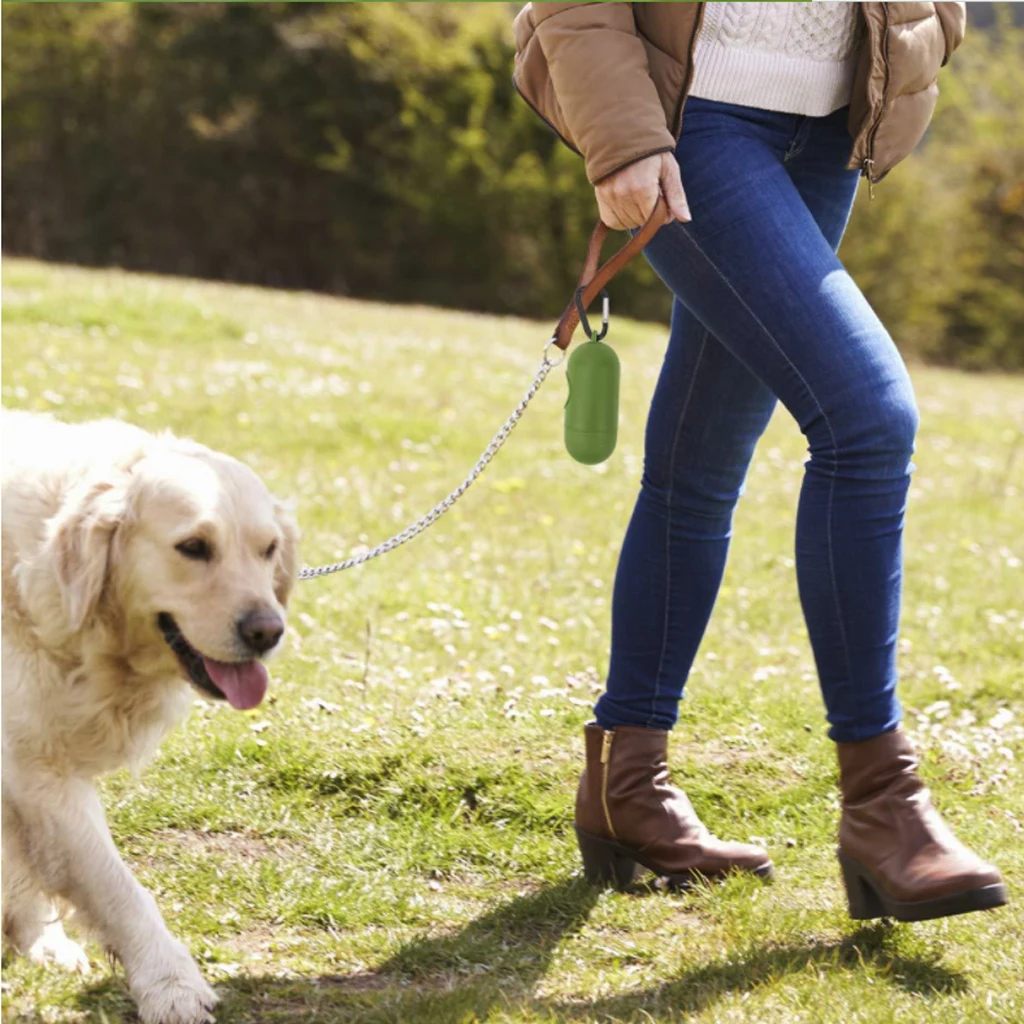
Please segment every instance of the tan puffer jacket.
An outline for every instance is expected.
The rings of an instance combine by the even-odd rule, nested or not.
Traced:
[[[544,3],[527,4],[515,20],[516,59],[514,81],[520,94],[569,146],[584,156],[589,179],[593,184],[646,156],[673,150],[681,130],[683,108],[691,80],[694,46],[703,16],[704,3]],[[849,167],[858,168],[874,183],[911,152],[924,134],[937,100],[936,73],[963,39],[966,18],[964,2],[859,3],[868,30],[856,72],[848,128],[854,143]]]

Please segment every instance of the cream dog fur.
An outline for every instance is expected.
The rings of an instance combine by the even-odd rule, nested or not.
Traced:
[[[245,709],[263,698],[269,677],[260,659],[274,653],[283,637],[285,607],[295,574],[297,532],[292,520],[254,473],[235,460],[196,444],[111,421],[70,425],[31,413],[3,412],[2,545],[2,856],[3,934],[6,947],[73,968],[86,968],[85,953],[64,934],[56,905],[68,904],[122,962],[143,1024],[195,1024],[208,1020],[216,998],[183,945],[171,936],[150,894],[139,885],[115,850],[92,779],[124,765],[138,766],[188,710],[195,688]]]

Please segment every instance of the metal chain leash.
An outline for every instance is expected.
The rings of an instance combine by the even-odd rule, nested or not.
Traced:
[[[644,226],[633,234],[629,241],[603,265],[598,266],[601,250],[609,230],[600,220],[590,238],[583,273],[573,299],[565,309],[551,338],[545,346],[540,367],[523,398],[493,438],[470,473],[459,486],[421,518],[394,536],[361,554],[342,561],[317,567],[303,567],[298,574],[298,580],[318,578],[361,565],[406,543],[431,526],[456,503],[482,473],[505,442],[552,369],[563,361],[577,324],[581,324],[588,336],[602,338],[607,329],[609,312],[606,284],[638,254],[667,219],[668,206],[660,195]],[[586,316],[586,309],[599,294],[603,297],[601,335],[594,335]],[[561,354],[554,361],[548,356],[553,345]]]
[[[450,510],[482,473],[505,442],[552,369],[564,360],[564,351],[556,361],[549,358],[550,347],[556,342],[553,337],[545,347],[541,364],[530,386],[519,403],[491,441],[471,471],[461,484],[420,519],[395,535],[360,555],[338,562],[315,567],[303,567],[298,574],[298,580],[319,578],[361,565],[404,544],[424,531]]]

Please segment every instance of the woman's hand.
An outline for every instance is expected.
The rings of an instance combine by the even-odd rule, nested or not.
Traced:
[[[605,224],[614,229],[640,228],[646,222],[655,206],[660,192],[666,198],[669,210],[666,220],[690,221],[691,217],[681,181],[678,164],[672,152],[653,155],[629,165],[596,185],[595,191],[601,219]]]

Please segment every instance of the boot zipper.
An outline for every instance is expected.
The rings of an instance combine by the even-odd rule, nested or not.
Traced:
[[[612,741],[614,735],[612,731],[604,731],[600,759],[602,767],[601,799],[607,826],[612,838],[617,838],[612,822],[607,800],[608,775]]]
[[[883,23],[882,53],[884,74],[883,89],[879,112],[871,129],[868,142],[868,155],[862,163],[862,174],[868,179],[869,201],[874,199],[874,187],[875,181],[872,176],[874,163],[874,151],[875,139],[885,111],[885,101],[888,92],[890,77],[889,34],[889,3],[882,3]]]

